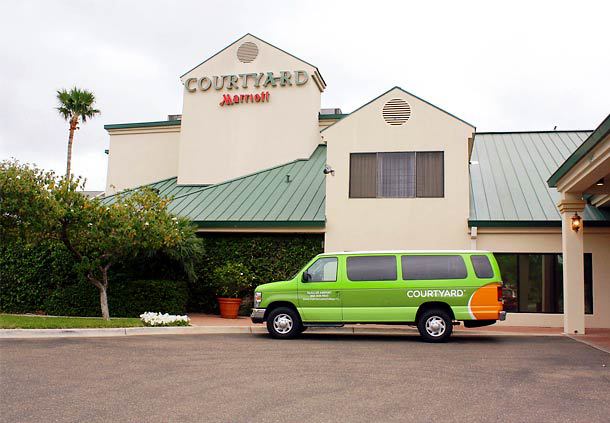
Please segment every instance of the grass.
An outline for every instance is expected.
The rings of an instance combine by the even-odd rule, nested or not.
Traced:
[[[117,328],[143,326],[142,321],[138,318],[112,318],[108,322],[101,318],[85,317],[58,317],[46,316],[18,315],[0,314],[0,329],[58,329],[81,328]]]

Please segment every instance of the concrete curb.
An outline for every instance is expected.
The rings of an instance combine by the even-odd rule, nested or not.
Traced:
[[[108,328],[66,329],[0,329],[0,339],[21,339],[103,337],[132,336],[161,335],[230,334],[267,334],[266,326],[195,326]],[[337,335],[418,335],[417,329],[400,327],[392,328],[380,328],[361,326],[345,326],[347,327],[315,328],[309,328],[306,333]],[[458,336],[563,336],[563,334],[497,332],[469,332],[458,330],[453,333]],[[581,342],[588,343],[579,339],[575,339]]]
[[[17,338],[51,338],[90,337],[104,337],[125,336],[126,328],[85,328],[81,329],[0,329],[0,338],[4,339]]]
[[[243,326],[181,326],[177,327],[139,327],[117,328],[55,329],[0,329],[0,339],[25,339],[48,338],[74,338],[97,337],[137,336],[158,335],[233,334],[267,334],[267,329],[263,326],[259,327]],[[347,328],[311,328],[307,333],[344,334],[354,334],[353,328]],[[384,334],[391,333],[387,331],[383,331]]]
[[[130,336],[152,335],[183,334],[247,334],[251,333],[251,328],[246,326],[183,326],[181,327],[133,327],[125,329],[125,335]]]

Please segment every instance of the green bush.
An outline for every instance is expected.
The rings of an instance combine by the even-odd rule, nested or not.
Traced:
[[[217,306],[215,296],[213,271],[228,262],[240,263],[248,269],[248,273],[252,278],[248,292],[250,296],[256,285],[290,278],[312,258],[323,251],[323,235],[292,234],[280,235],[247,235],[207,234],[202,238],[205,251],[196,265],[197,279],[189,283],[189,300],[188,309],[192,311],[217,312]],[[251,307],[251,298],[245,298],[242,307],[242,314],[248,313]]]
[[[233,262],[228,262],[223,265],[216,268],[213,273],[212,283],[217,297],[232,298],[241,298],[248,294],[251,286],[252,275],[244,264]]]
[[[72,258],[62,243],[55,241],[47,240],[35,245],[27,245],[19,242],[1,243],[0,248],[0,312],[9,313],[32,313],[42,310],[44,303],[48,297],[55,289],[76,283],[79,279]]]
[[[108,300],[110,315],[114,317],[136,317],[145,312],[157,312],[173,314],[185,314],[188,297],[188,290],[186,282],[182,281],[160,280],[138,280],[134,281],[122,280],[114,280],[110,285],[108,291]],[[49,297],[44,305],[44,311],[51,315],[74,316],[100,316],[99,293],[96,287],[84,281],[77,284],[55,290]]]
[[[169,308],[162,308],[167,304],[159,299],[169,297],[178,298],[188,297],[186,308],[190,311],[216,312],[217,308],[213,274],[215,269],[231,262],[243,265],[251,279],[242,308],[242,314],[248,313],[251,306],[251,295],[255,285],[289,278],[313,257],[323,251],[323,235],[244,235],[206,234],[202,239],[206,251],[198,259],[195,265],[196,278],[188,282],[188,292],[184,282],[172,282],[171,279],[186,280],[184,272],[176,262],[161,255],[136,258],[128,263],[121,263],[111,268],[108,296],[111,316],[137,316],[145,311],[169,312],[175,314],[184,314],[185,308],[183,300],[168,300]],[[62,243],[55,241],[45,241],[35,246],[27,246],[17,243],[1,243],[0,248],[0,312],[21,313],[43,311],[49,314],[73,316],[100,316],[98,290],[77,273],[73,260]],[[150,280],[155,282],[144,287],[142,280]],[[177,285],[176,293],[172,294],[173,284]],[[157,282],[160,278],[164,280],[159,287]],[[148,299],[158,299],[149,305]],[[171,292],[163,293],[164,288]]]

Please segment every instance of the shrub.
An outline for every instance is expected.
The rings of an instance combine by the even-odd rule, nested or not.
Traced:
[[[21,313],[36,312],[43,309],[44,303],[54,289],[67,286],[80,280],[74,266],[74,262],[63,244],[56,241],[46,240],[34,245],[29,245],[19,242],[7,242],[0,243],[0,311],[7,313]]]
[[[243,264],[235,262],[227,262],[227,263],[216,268],[213,273],[213,278],[212,282],[215,292],[218,297],[233,298],[240,298],[248,294],[252,287],[251,285],[252,277],[248,269]]]
[[[122,280],[115,280],[108,291],[108,303],[112,315],[118,317],[138,317],[147,310],[158,310],[163,313],[182,314],[186,313],[186,306],[188,299],[188,291],[186,282],[182,281],[156,280],[138,280],[134,281]],[[99,291],[92,285],[87,282],[83,282],[56,290],[51,294],[45,303],[44,309],[47,314],[69,316],[101,316],[99,304]]]
[[[160,296],[159,290],[149,292],[138,287],[139,283],[130,281],[163,279],[166,284],[177,284],[179,292],[188,296],[187,307],[189,311],[217,312],[217,308],[213,274],[215,270],[229,262],[246,264],[251,281],[242,305],[242,314],[249,313],[253,288],[258,284],[287,279],[323,249],[323,237],[319,235],[246,235],[206,234],[202,239],[206,251],[197,257],[195,264],[196,278],[188,282],[188,293],[184,291],[185,282],[171,282],[172,279],[186,280],[186,274],[178,262],[163,254],[143,256],[117,264],[111,271],[109,278],[111,282],[108,292],[111,315],[136,317],[147,309],[177,314],[186,312],[183,300],[176,301],[172,307],[158,307],[159,301],[151,304],[142,301]],[[0,311],[11,313],[35,312],[43,309],[49,314],[75,316],[100,316],[98,290],[77,273],[74,261],[62,243],[55,241],[44,241],[35,246],[27,246],[22,243],[0,243]],[[129,300],[121,299],[127,295]]]
[[[323,251],[323,235],[294,234],[278,235],[245,235],[207,234],[202,237],[205,254],[201,255],[196,264],[197,279],[189,283],[189,303],[188,308],[192,311],[217,312],[213,278],[214,270],[228,262],[235,262],[246,263],[252,277],[250,295],[255,285],[276,281],[288,279],[312,258]],[[247,297],[243,302],[242,313],[249,313],[250,301]]]

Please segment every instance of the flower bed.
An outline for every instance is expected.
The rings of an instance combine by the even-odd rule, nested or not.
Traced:
[[[188,326],[191,320],[185,315],[174,315],[151,312],[146,312],[140,315],[140,317],[145,326]]]

